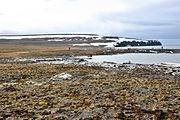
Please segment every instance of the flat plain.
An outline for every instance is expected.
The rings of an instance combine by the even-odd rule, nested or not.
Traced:
[[[21,58],[27,58],[66,57],[85,55],[114,54],[119,53],[137,52],[137,50],[116,50],[106,49],[102,47],[75,47],[69,44],[69,42],[65,43],[52,43],[42,42],[20,41],[18,40],[13,42],[1,41],[0,46],[0,119],[81,119],[133,119],[158,119],[171,119],[173,120],[180,119],[180,74],[172,74],[180,68],[159,67],[151,65],[136,65],[126,64],[116,67],[90,66],[79,64],[49,64],[25,61],[13,61],[14,59]],[[81,59],[79,63],[84,62]]]

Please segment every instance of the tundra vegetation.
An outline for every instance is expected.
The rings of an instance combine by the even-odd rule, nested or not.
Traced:
[[[119,65],[108,63],[108,65],[113,65],[108,67],[86,64],[79,64],[86,61],[80,59],[77,65],[73,63],[67,64],[48,64],[29,61],[21,61],[15,60],[21,58],[26,59],[30,58],[63,57],[70,57],[82,55],[88,55],[110,54],[138,52],[142,52],[142,50],[131,49],[119,50],[106,49],[101,47],[74,47],[68,43],[64,44],[50,43],[52,44],[18,43],[14,42],[17,44],[3,43],[0,44],[0,119],[81,119],[124,119],[129,120],[140,119],[144,120],[149,119],[154,119],[161,120],[168,119],[175,120],[180,119],[180,93],[179,89],[180,83],[179,67],[174,68],[151,65],[134,65],[130,63]],[[155,51],[159,52],[170,51],[177,52],[180,50],[172,50],[152,49]],[[143,50],[143,52],[147,52],[151,50]]]

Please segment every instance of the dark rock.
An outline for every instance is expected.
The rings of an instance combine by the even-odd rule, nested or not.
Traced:
[[[119,42],[115,45],[113,46],[118,47],[134,46],[158,46],[162,45],[161,42],[160,42],[156,40],[149,40],[147,41],[127,41]]]

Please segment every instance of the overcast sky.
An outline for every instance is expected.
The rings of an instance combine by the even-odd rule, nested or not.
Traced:
[[[180,38],[180,0],[0,0],[0,34],[18,34],[41,33],[95,33],[103,35],[105,34],[110,35],[114,35],[134,37],[147,38]]]

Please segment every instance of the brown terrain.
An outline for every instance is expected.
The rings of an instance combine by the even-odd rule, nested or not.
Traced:
[[[172,72],[166,72],[168,68],[156,67],[143,65],[137,65],[133,68],[126,68],[122,66],[115,68],[107,68],[100,66],[89,66],[77,64],[43,64],[28,62],[26,61],[22,62],[18,61],[8,62],[8,59],[21,58],[44,57],[67,56],[92,55],[105,54],[113,54],[120,53],[137,52],[137,50],[110,50],[101,48],[85,47],[74,47],[67,44],[53,45],[35,44],[8,44],[0,43],[0,60],[1,58],[0,67],[0,119],[16,120],[23,119],[47,119],[51,120],[58,119],[66,119],[70,120],[75,119],[79,120],[82,119],[86,120],[112,119],[129,120],[140,119],[145,120],[149,119],[160,120],[176,120],[180,119],[180,74],[171,74],[175,71],[172,68]]]
[[[179,81],[179,77],[175,77],[160,71],[158,72],[143,68],[136,68],[132,70],[126,70],[122,71],[116,70],[106,70],[100,67],[89,67],[78,65],[51,65],[43,64],[21,63],[7,63],[5,64],[0,64],[0,77],[1,81],[0,88],[0,113],[1,119],[9,118],[10,119],[76,119],[169,119],[179,119],[179,110],[180,106],[179,101],[179,97],[180,93],[179,88],[180,84]],[[70,77],[64,78],[60,77],[64,73]]]

